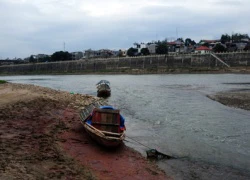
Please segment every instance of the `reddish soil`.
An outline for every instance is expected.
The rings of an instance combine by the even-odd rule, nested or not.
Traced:
[[[100,146],[87,136],[80,122],[79,115],[79,111],[92,103],[100,100],[99,98],[83,95],[69,93],[31,85],[8,84],[0,84],[0,142],[0,179],[99,179],[171,179],[153,163],[144,158],[137,152],[123,145],[116,149],[108,149]]]

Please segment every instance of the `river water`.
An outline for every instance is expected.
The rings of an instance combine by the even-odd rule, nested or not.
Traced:
[[[2,79],[17,83],[33,84],[76,93],[96,95],[96,91],[95,84],[102,79],[110,80],[112,93],[108,100],[110,104],[119,109],[126,119],[127,135],[128,142],[124,142],[129,146],[135,149],[145,155],[145,151],[149,148],[155,148],[159,151],[174,156],[181,158],[185,157],[190,160],[206,162],[206,163],[235,168],[250,172],[250,112],[243,110],[225,106],[206,97],[206,95],[222,91],[238,89],[250,89],[250,75],[224,74],[218,74],[214,75],[206,74],[181,74],[177,75],[59,75],[47,76],[43,75],[35,76],[4,76],[0,77]],[[141,143],[141,144],[135,142],[135,140]]]

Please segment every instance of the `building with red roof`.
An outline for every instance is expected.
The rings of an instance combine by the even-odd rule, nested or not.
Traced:
[[[204,54],[209,53],[212,51],[211,49],[205,46],[199,46],[201,47],[197,47],[195,50],[196,53]]]

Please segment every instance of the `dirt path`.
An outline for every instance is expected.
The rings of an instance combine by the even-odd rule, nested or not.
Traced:
[[[171,179],[161,170],[154,164],[148,161],[137,152],[129,148],[124,145],[114,150],[108,150],[99,146],[88,137],[81,126],[79,116],[79,111],[83,108],[94,102],[101,101],[98,98],[86,95],[74,94],[31,85],[25,85],[8,83],[0,85],[0,175],[0,179],[98,179]]]

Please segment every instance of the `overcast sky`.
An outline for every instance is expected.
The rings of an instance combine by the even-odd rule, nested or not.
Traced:
[[[166,38],[170,41],[178,37],[194,39],[197,43],[201,39],[219,39],[221,35],[226,33],[231,35],[233,33],[250,34],[250,0],[125,0],[22,0],[0,0],[0,58],[28,57],[32,54],[51,54],[56,51],[65,50],[70,52],[77,51],[82,51],[86,49],[100,49],[104,48],[113,49],[125,49],[133,46],[133,42],[150,42],[153,40],[162,40]]]

